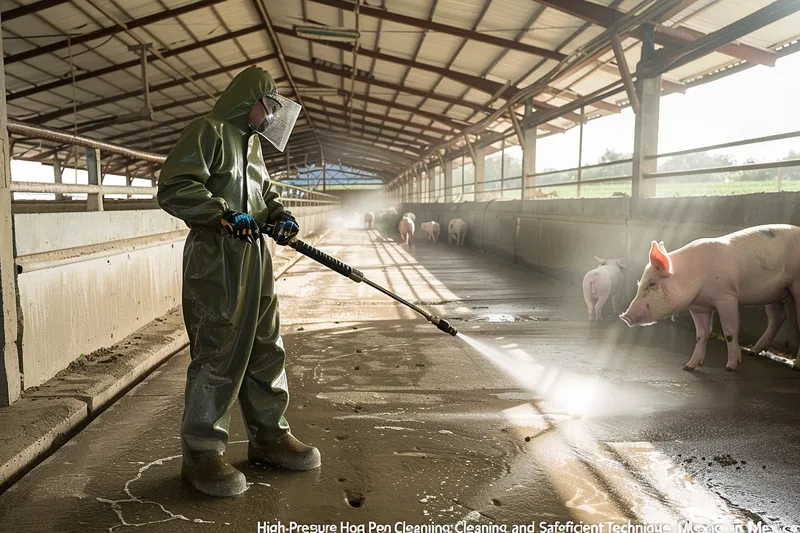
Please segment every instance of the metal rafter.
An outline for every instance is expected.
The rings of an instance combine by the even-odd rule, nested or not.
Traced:
[[[491,4],[491,0],[485,0],[480,12],[475,22],[472,26],[471,30],[475,32],[483,19]],[[463,39],[454,54],[453,53],[446,65],[446,69],[450,69],[463,49],[469,41],[469,39]],[[432,88],[433,91],[437,88],[444,78],[441,75]],[[420,102],[420,107],[426,103],[427,98]],[[445,108],[444,115],[448,112],[451,107]],[[462,97],[466,95],[466,91],[462,93]]]
[[[317,140],[319,140],[314,124],[309,114],[306,109],[291,72],[269,15],[265,0],[253,0],[259,14],[266,28],[270,40],[277,54],[286,76],[295,93],[295,96],[303,107],[303,111],[308,121]],[[321,156],[324,160],[324,150],[320,141],[319,145]]]
[[[476,103],[458,99],[444,95],[429,92],[411,87],[407,87],[393,83],[373,78],[369,78],[360,75],[356,75],[356,81],[367,83],[368,81],[374,85],[397,91],[404,92],[415,96],[426,97],[452,104],[469,108],[473,110],[487,114],[491,113],[493,110]],[[343,77],[349,76],[350,72],[345,69],[336,68],[325,64],[287,56],[286,58],[289,63],[308,68],[313,69]]]
[[[412,61],[417,61],[420,52],[425,40],[427,33],[422,33],[417,41],[415,49],[412,55]],[[427,21],[432,21],[433,15],[438,5],[438,0],[433,0],[428,11]],[[399,84],[403,87],[406,83],[407,78],[410,73],[411,69],[407,64]],[[395,92],[391,99],[393,104],[396,102],[401,93]],[[387,109],[386,116],[388,116],[391,108]],[[430,92],[433,93],[433,87]],[[385,125],[384,121],[381,125]]]
[[[162,52],[163,56],[167,58],[189,52],[234,39],[262,30],[262,26],[253,26],[204,40]],[[140,58],[117,64],[113,64],[104,68],[92,70],[75,76],[76,83],[140,66]],[[27,89],[8,94],[6,100],[11,101],[72,84],[72,78],[64,78],[49,83],[37,85]],[[148,63],[156,62],[160,59],[155,54],[148,56]]]
[[[462,125],[457,123],[445,115],[430,112],[418,108],[365,95],[355,94],[353,98],[365,101],[365,110],[367,102],[377,105],[389,108],[403,111],[425,117],[448,126],[453,130],[461,127]],[[296,78],[299,83],[313,87],[328,88],[338,91],[339,96],[344,94],[338,89],[327,85],[307,80]],[[455,134],[453,131],[447,134]]]
[[[40,1],[21,6],[3,11],[0,17],[4,23],[5,22],[34,13],[37,13],[46,9],[70,2],[72,0],[40,0]]]
[[[389,132],[395,133],[399,135],[405,135],[417,140],[423,141],[429,144],[440,142],[441,138],[432,137],[419,133],[407,131],[401,128],[387,126],[382,128]],[[378,136],[382,125],[353,117],[353,122],[356,123],[361,124],[366,127],[372,127],[380,130],[373,133]],[[317,108],[313,106],[308,106],[309,111],[323,115],[325,114],[325,110]],[[348,118],[347,115],[339,115],[330,113],[330,117],[348,122]]]
[[[656,52],[654,58],[640,66],[643,72],[654,73],[661,73],[680,66],[715,51],[719,51],[730,42],[745,36],[767,25],[800,11],[800,0],[777,0],[772,3],[718,30],[708,34],[681,48],[677,49],[664,48]]]
[[[405,126],[446,136],[453,135],[452,131],[447,130],[423,124],[400,119],[392,117],[387,117],[379,114],[361,110],[353,109],[352,112],[367,118],[371,118],[379,120],[384,120]],[[320,106],[345,112],[349,114],[350,110],[348,106],[311,98],[306,98],[306,102]]]
[[[358,53],[366,57],[370,57],[375,59],[425,71],[437,74],[467,86],[481,91],[491,95],[496,93],[503,88],[503,84],[483,78],[421,62],[416,59],[412,60],[369,49],[361,46]],[[355,46],[345,43],[325,41],[319,44],[347,52],[353,52]],[[277,33],[294,37],[300,39],[295,30],[287,28],[275,27]],[[515,87],[511,86],[506,89],[507,94],[514,94],[520,90]]]
[[[539,3],[571,15],[596,25],[607,28],[625,15],[617,9],[593,3],[586,0],[535,0]],[[773,66],[776,58],[774,52],[742,44],[727,44],[716,51],[735,58]],[[685,28],[669,28],[659,25],[656,29],[656,43],[665,46],[686,46],[705,34]],[[674,13],[673,8],[666,13]],[[641,33],[636,32],[637,38]]]
[[[226,0],[200,0],[200,1],[178,8],[163,11],[137,19],[125,22],[128,29],[132,29],[172,18],[220,3]],[[5,65],[29,59],[40,55],[65,50],[70,44],[68,39],[4,57]],[[71,37],[72,46],[85,43],[105,37],[112,36],[123,31],[119,26],[106,27],[84,34]]]
[[[465,29],[431,21],[417,18],[361,4],[360,9],[360,15],[381,19],[422,29],[451,35],[496,46],[502,48],[507,48],[559,61],[565,58],[565,55],[551,50]],[[309,0],[312,2],[353,12],[356,3],[342,0]]]
[[[234,70],[245,68],[250,65],[256,63],[261,63],[274,59],[278,56],[273,53],[250,60],[246,60],[235,64],[200,73],[194,76],[195,80],[204,79]],[[92,108],[96,108],[100,106],[129,98],[135,98],[139,96],[141,91],[138,90],[110,96],[101,99],[80,104],[76,106],[76,111],[81,111]],[[29,119],[29,121],[38,124],[42,124],[63,116],[71,114],[74,110],[70,109],[62,109],[48,113]],[[186,79],[174,79],[163,83],[150,86],[150,94],[167,89],[184,85],[188,83]]]

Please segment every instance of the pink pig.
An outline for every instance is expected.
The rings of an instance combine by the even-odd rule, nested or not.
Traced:
[[[669,254],[662,243],[652,242],[649,265],[645,268],[635,298],[625,313],[619,316],[630,326],[648,325],[686,309],[690,310],[696,329],[696,345],[692,356],[683,369],[690,371],[703,364],[714,311],[718,311],[729,354],[725,370],[734,371],[741,360],[741,351],[738,340],[739,320],[739,306],[765,306],[768,317],[768,327],[751,351],[758,353],[769,346],[786,318],[783,302],[792,295],[800,318],[800,228],[788,225],[766,225],[746,229],[718,238],[696,240]],[[794,368],[800,368],[797,358]]]
[[[590,321],[602,321],[603,308],[609,299],[611,299],[613,312],[617,313],[619,304],[620,292],[623,282],[623,270],[627,268],[626,262],[623,258],[617,259],[605,259],[595,256],[594,259],[601,265],[586,274],[582,284],[585,303],[586,303]]]

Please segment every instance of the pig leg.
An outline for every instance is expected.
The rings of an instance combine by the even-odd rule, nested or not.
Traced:
[[[794,301],[798,324],[800,326],[800,281],[796,281],[789,289]],[[794,369],[796,370],[800,370],[800,350],[795,358]]]
[[[618,292],[614,294],[613,294],[611,298],[612,306],[613,313],[615,317],[619,315],[619,304],[620,296]]]
[[[696,345],[692,357],[688,363],[684,366],[684,370],[691,371],[695,370],[697,366],[702,365],[706,352],[707,342],[710,334],[712,318],[712,311],[702,312],[690,311],[696,330]]]
[[[741,360],[741,350],[738,339],[739,321],[739,316],[738,301],[723,301],[716,307],[719,314],[724,336],[727,344],[728,354],[728,360],[726,366],[726,371],[734,371]]]
[[[772,343],[777,333],[787,317],[782,301],[776,304],[768,304],[765,308],[768,318],[768,325],[766,330],[754,347],[750,350],[754,355],[758,355]]]
[[[595,316],[597,321],[603,321],[603,309],[608,299],[608,294],[603,292],[598,292],[597,296],[598,300],[595,306]]]

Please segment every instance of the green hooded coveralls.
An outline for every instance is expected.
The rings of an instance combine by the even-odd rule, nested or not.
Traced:
[[[271,257],[263,235],[254,245],[228,236],[220,222],[224,211],[232,210],[250,214],[260,223],[273,223],[284,208],[271,184],[263,158],[258,134],[250,130],[247,117],[259,98],[276,91],[272,76],[259,67],[248,67],[234,78],[208,115],[194,120],[185,129],[163,165],[158,185],[158,203],[165,211],[185,221],[190,229],[185,245],[183,264],[183,314],[190,342],[191,362],[188,369],[182,430],[182,449],[191,456],[222,453],[226,449],[231,407],[238,396],[250,440],[255,445],[277,438],[290,431],[284,415],[289,399],[284,363],[285,354],[279,330],[278,302],[275,291]]]

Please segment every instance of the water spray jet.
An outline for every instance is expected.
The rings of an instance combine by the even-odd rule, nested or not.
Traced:
[[[295,238],[287,245],[300,253],[357,283],[365,283],[418,313],[442,331],[456,337],[459,333],[446,319],[436,316],[367,278],[362,272],[346,264],[299,239]],[[271,235],[274,229],[274,225],[261,225],[261,232],[266,235]]]

